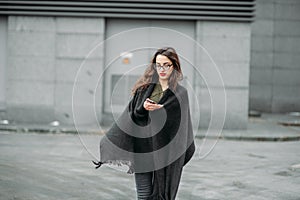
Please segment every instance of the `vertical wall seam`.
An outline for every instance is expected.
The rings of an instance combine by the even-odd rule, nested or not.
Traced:
[[[54,77],[53,98],[53,115],[55,119],[52,120],[57,120],[56,105],[57,83],[57,34],[57,17],[55,17],[53,18],[54,22],[54,40],[54,50],[53,55],[54,63],[53,61],[54,67],[53,65],[54,71]]]
[[[274,96],[273,98],[274,92],[274,67],[275,59],[274,61],[275,53],[275,29],[276,17],[275,19],[276,13],[276,0],[273,0],[273,13],[272,20],[273,18],[272,31],[273,29],[272,36],[272,56],[271,79],[272,80],[271,87],[271,91],[270,108],[270,112],[273,113],[274,109]]]

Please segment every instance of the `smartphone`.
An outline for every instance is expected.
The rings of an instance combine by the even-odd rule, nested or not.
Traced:
[[[150,99],[146,99],[149,103],[156,104],[156,102]]]

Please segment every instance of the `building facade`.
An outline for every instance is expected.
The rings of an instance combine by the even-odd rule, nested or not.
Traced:
[[[62,1],[23,1],[0,3],[0,39],[1,43],[0,92],[0,101],[1,117],[17,122],[36,123],[47,123],[57,120],[64,124],[111,124],[114,114],[122,111],[130,97],[130,89],[149,62],[156,48],[163,46],[174,46],[179,53],[185,78],[182,84],[188,88],[192,107],[192,115],[202,128],[213,126],[212,121],[224,122],[224,128],[246,128],[249,108],[249,88],[251,40],[251,23],[254,19],[255,1],[194,1],[78,1],[74,2]],[[250,103],[256,109],[256,103]]]
[[[256,18],[251,27],[252,31],[251,46],[250,73],[249,107],[252,109],[267,112],[277,113],[278,112],[287,112],[300,111],[300,51],[300,1],[296,0],[258,0],[257,7]]]

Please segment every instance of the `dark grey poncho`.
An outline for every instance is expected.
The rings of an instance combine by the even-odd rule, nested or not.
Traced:
[[[171,200],[175,199],[179,184],[183,166],[190,160],[195,150],[193,131],[191,122],[188,96],[185,88],[178,84],[175,92],[168,88],[158,103],[163,105],[163,108],[153,111],[148,111],[144,109],[143,104],[146,98],[150,96],[156,84],[150,84],[145,89],[138,89],[134,96],[129,103],[125,110],[107,133],[102,139],[100,143],[100,162],[97,163],[99,168],[103,164],[107,163],[120,165],[124,164],[129,167],[128,173],[138,173],[152,171],[154,172],[153,193],[150,200]]]

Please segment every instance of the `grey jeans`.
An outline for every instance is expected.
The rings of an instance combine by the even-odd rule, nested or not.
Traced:
[[[143,173],[135,173],[135,178],[137,194],[138,200],[142,200],[146,199],[151,195],[153,188],[152,182],[153,180],[153,172],[147,172]]]

